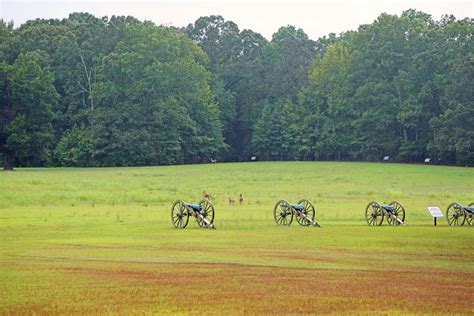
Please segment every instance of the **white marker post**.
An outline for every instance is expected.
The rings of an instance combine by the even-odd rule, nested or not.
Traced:
[[[442,210],[438,207],[434,206],[430,206],[429,205],[428,210],[434,219],[434,226],[438,225],[437,224],[437,218],[440,217],[444,217]]]

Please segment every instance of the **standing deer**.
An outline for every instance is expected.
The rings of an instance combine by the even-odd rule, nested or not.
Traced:
[[[231,197],[229,197],[229,205],[231,205],[235,204],[235,199],[234,199]]]
[[[239,202],[241,206],[244,202],[244,199],[242,194],[240,194],[239,201]]]
[[[210,200],[213,200],[213,196],[205,191],[203,191],[203,198]]]

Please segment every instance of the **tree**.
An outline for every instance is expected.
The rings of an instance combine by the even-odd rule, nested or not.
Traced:
[[[4,55],[8,44],[12,36],[13,32],[13,22],[7,23],[2,19],[0,19],[0,61],[5,61],[5,57]]]
[[[2,132],[0,136],[1,147],[4,155],[4,170],[12,170],[15,163],[42,163],[48,159],[48,147],[53,137],[53,131],[51,123],[52,117],[52,108],[58,97],[53,85],[54,77],[50,70],[41,67],[36,54],[21,54],[11,67],[3,63],[1,67],[1,88],[3,97],[2,104]]]
[[[298,29],[293,26],[280,27],[277,32],[273,34],[271,43],[267,47],[264,55],[265,75],[265,79],[268,91],[268,96],[269,100],[283,100],[291,97],[293,102],[297,100],[297,93],[307,86],[308,82],[308,70],[311,62],[315,57],[318,51],[319,46],[317,42],[310,40],[307,35],[302,29]]]
[[[474,121],[474,89],[472,85],[474,81],[474,57],[472,39],[474,31],[474,24],[472,19],[467,19],[456,21],[453,17],[446,16],[440,23],[442,30],[440,36],[440,55],[442,56],[440,64],[440,74],[434,80],[439,91],[439,105],[441,109],[439,115],[432,117],[429,123],[433,136],[428,147],[429,151],[442,162],[455,163],[470,165],[474,164]]]
[[[328,159],[361,159],[376,160],[387,154],[401,161],[421,161],[427,155],[429,144],[433,152],[441,153],[441,148],[454,148],[440,144],[445,142],[441,134],[431,129],[436,126],[443,131],[441,122],[463,117],[461,113],[469,117],[469,106],[472,102],[472,89],[460,88],[469,86],[471,69],[469,64],[470,38],[467,34],[472,34],[472,22],[465,21],[464,28],[448,31],[452,22],[435,23],[428,14],[414,10],[406,10],[400,17],[383,13],[373,24],[361,26],[358,31],[345,33],[325,51],[322,57],[315,57],[309,76],[309,87],[303,90],[301,102],[307,124],[313,135],[308,135],[307,140],[310,150],[320,152],[313,157]],[[450,138],[461,139],[463,156],[467,158],[470,147],[467,130],[461,127]],[[458,89],[451,85],[449,78],[455,71],[462,83]],[[443,107],[449,110],[443,120],[436,119],[442,112]],[[459,121],[458,126],[469,126],[465,121]],[[451,95],[447,99],[448,91],[455,91],[456,96]],[[434,134],[440,142],[431,141]],[[456,101],[460,96],[462,107]],[[450,161],[456,158],[450,153]]]
[[[92,159],[101,165],[137,165],[194,162],[204,161],[225,148],[222,137],[222,128],[219,118],[219,111],[210,87],[211,76],[204,66],[208,59],[199,47],[190,41],[188,37],[179,31],[162,27],[158,27],[151,23],[145,23],[128,27],[114,51],[105,57],[103,66],[98,69],[98,82],[94,88],[97,99],[97,106],[92,117]]]
[[[381,14],[373,23],[361,26],[358,30],[311,40],[303,30],[290,25],[279,28],[270,41],[252,30],[240,30],[236,24],[219,16],[202,17],[185,29],[162,27],[127,16],[97,17],[87,13],[72,13],[67,19],[35,19],[14,29],[12,23],[0,22],[1,151],[16,150],[0,158],[7,159],[10,165],[59,165],[94,166],[168,164],[201,162],[213,157],[228,161],[243,160],[256,153],[265,159],[279,160],[283,159],[376,160],[388,155],[399,161],[420,161],[427,156],[446,163],[473,164],[473,56],[472,35],[474,31],[472,19],[457,20],[449,15],[436,22],[426,13],[408,9],[400,15]],[[31,141],[31,135],[38,138],[38,148]],[[51,82],[58,95],[48,90]],[[27,76],[47,78],[40,82]]]
[[[267,94],[261,75],[263,72],[261,56],[261,51],[268,42],[263,36],[250,30],[240,31],[237,25],[231,21],[226,21],[219,15],[199,18],[195,23],[188,26],[187,31],[192,40],[199,44],[210,58],[208,69],[212,71],[213,75],[222,84],[213,84],[214,94],[219,97],[220,102],[224,96],[224,103],[218,105],[222,114],[226,116],[223,133],[225,137],[225,142],[230,145],[230,150],[224,157],[229,160],[236,160],[245,159],[249,154],[253,126],[260,113]]]
[[[309,87],[302,92],[301,101],[305,106],[307,114],[305,129],[309,131],[309,134],[313,134],[310,145],[314,152],[314,157],[320,159],[342,159],[353,158],[354,133],[353,122],[356,118],[351,99],[353,93],[350,89],[352,85],[349,79],[351,63],[351,58],[346,44],[339,42],[329,47],[323,56],[316,57],[312,64],[309,74]]]
[[[283,135],[285,126],[281,120],[282,116],[282,106],[275,107],[269,104],[266,104],[263,109],[260,119],[256,122],[253,135],[252,144],[254,152],[257,156],[266,160],[277,160],[282,159],[282,153]]]

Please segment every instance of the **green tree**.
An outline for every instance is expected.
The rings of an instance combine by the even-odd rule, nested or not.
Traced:
[[[308,70],[311,62],[315,57],[320,47],[318,43],[309,39],[307,35],[302,29],[298,29],[293,26],[280,27],[277,32],[273,34],[271,43],[264,48],[266,50],[263,56],[265,72],[265,77],[269,100],[283,100],[289,98],[296,102],[298,92],[307,86],[308,82]]]
[[[255,125],[252,141],[253,151],[260,159],[269,160],[278,160],[282,159],[283,153],[283,146],[284,130],[286,127],[282,118],[282,105],[274,106],[270,104],[266,104],[263,108],[261,116]]]
[[[151,23],[129,26],[114,51],[104,58],[104,63],[98,72],[98,82],[94,88],[97,99],[97,107],[92,117],[92,158],[100,164],[109,165],[143,165],[148,164],[194,162],[204,161],[215,155],[225,147],[222,138],[222,128],[219,118],[219,111],[210,87],[211,76],[204,66],[208,59],[199,47],[191,42],[187,36],[179,31],[162,27],[157,27]]]
[[[261,75],[263,72],[261,56],[261,51],[268,42],[261,35],[250,30],[240,31],[237,25],[230,21],[226,21],[219,15],[199,18],[195,23],[188,26],[187,31],[192,40],[199,44],[209,57],[210,62],[208,67],[222,84],[212,86],[217,89],[214,94],[220,97],[225,96],[224,104],[218,104],[221,112],[226,118],[224,129],[225,141],[231,148],[225,158],[232,160],[245,159],[249,154],[253,126],[260,113],[267,94]]]
[[[15,163],[28,164],[39,164],[48,160],[48,148],[53,137],[53,131],[51,123],[52,117],[52,108],[58,97],[53,85],[54,78],[50,70],[41,67],[36,54],[21,54],[12,66],[1,65],[1,76],[2,82],[0,86],[3,92],[2,109],[2,132],[0,136],[1,146],[4,157],[4,170],[12,170]]]
[[[8,44],[13,34],[13,22],[7,23],[2,19],[0,19],[0,61],[5,61],[5,55]]]
[[[353,121],[357,118],[354,111],[351,98],[353,94],[351,90],[352,84],[349,79],[351,63],[351,57],[345,44],[340,42],[330,46],[322,57],[316,57],[312,64],[309,74],[309,86],[302,94],[302,101],[307,109],[308,113],[307,125],[306,129],[318,134],[311,137],[318,143],[311,143],[311,147],[315,150],[314,155],[319,159],[344,159],[353,158],[354,134]],[[316,120],[312,123],[310,119]]]
[[[95,165],[91,160],[92,140],[91,129],[83,125],[67,130],[62,136],[54,151],[55,159],[58,164],[64,166],[78,166],[82,167],[86,166]]]
[[[439,115],[432,117],[429,123],[432,131],[433,137],[430,142],[428,148],[432,154],[443,162],[474,165],[474,109],[474,89],[472,83],[474,79],[474,53],[472,38],[474,31],[474,24],[472,19],[466,19],[457,21],[452,17],[447,16],[439,23],[442,29],[439,41],[440,45],[441,65],[440,73],[434,80],[439,90],[439,104],[441,109]]]
[[[290,26],[280,27],[270,42],[252,30],[240,30],[236,24],[219,16],[202,17],[185,29],[162,27],[127,16],[97,17],[87,13],[72,13],[67,19],[35,19],[14,29],[12,23],[0,22],[0,73],[2,96],[0,139],[4,153],[15,146],[15,158],[10,153],[0,158],[16,165],[47,164],[86,166],[167,164],[204,161],[216,156],[224,160],[241,160],[257,153],[264,159],[282,159],[377,160],[387,154],[400,161],[420,161],[427,156],[446,163],[473,164],[472,112],[473,108],[473,19],[456,20],[452,15],[435,22],[427,13],[408,9],[399,16],[382,14],[372,23],[338,36],[333,34],[313,41],[300,29]],[[31,76],[51,74],[58,96],[43,102],[49,79],[42,86],[34,80],[29,84],[26,71],[20,72],[20,68],[32,68]],[[36,114],[39,120],[51,122],[55,134],[51,137],[49,123],[41,124],[45,132],[38,135],[40,151],[29,139],[42,128],[29,121]],[[28,103],[23,100],[36,93],[39,97]]]

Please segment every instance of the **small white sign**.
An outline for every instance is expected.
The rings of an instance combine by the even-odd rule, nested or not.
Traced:
[[[424,162],[426,163],[430,163],[431,159],[429,158],[425,158]]]
[[[384,156],[383,161],[387,161],[391,158],[389,156]]]
[[[430,213],[433,217],[444,217],[442,210],[438,207],[434,206],[430,206],[429,208],[428,206],[428,209]]]

